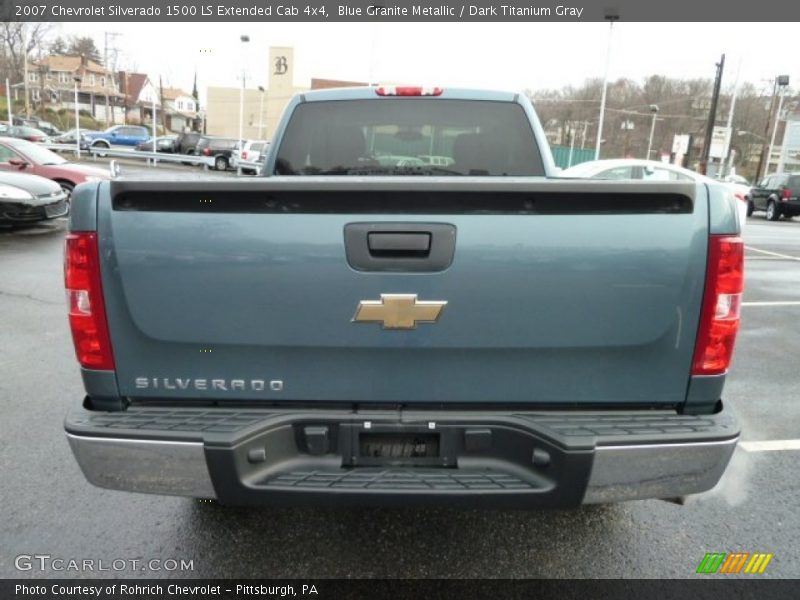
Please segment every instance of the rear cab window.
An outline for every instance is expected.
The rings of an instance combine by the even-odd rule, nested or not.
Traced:
[[[386,98],[377,100],[314,101],[298,105],[292,114],[277,154],[275,175],[461,175],[484,176],[544,176],[544,166],[529,120],[522,106],[512,102],[419,98]]]

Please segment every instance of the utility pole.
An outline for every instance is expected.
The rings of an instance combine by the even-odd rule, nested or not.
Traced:
[[[724,70],[725,54],[722,54],[720,62],[716,64],[716,76],[709,115],[704,142],[701,163],[701,167],[700,171],[703,175],[707,174],[713,133],[716,120],[716,114],[723,72]]]

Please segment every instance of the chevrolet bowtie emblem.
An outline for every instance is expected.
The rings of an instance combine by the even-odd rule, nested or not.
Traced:
[[[374,322],[381,323],[384,329],[414,329],[418,323],[433,323],[437,321],[447,301],[419,301],[416,294],[381,294],[381,301],[365,300],[360,302],[352,322]]]

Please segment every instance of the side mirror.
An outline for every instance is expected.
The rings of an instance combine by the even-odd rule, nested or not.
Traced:
[[[15,158],[8,161],[10,165],[18,167],[22,169],[26,168],[29,164],[29,163],[21,159],[17,159]]]

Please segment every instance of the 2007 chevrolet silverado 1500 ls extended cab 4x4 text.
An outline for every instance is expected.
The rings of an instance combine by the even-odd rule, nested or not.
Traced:
[[[445,89],[371,87],[303,93],[289,103],[264,163],[264,178],[226,182],[115,181],[83,185],[75,192],[65,257],[70,322],[87,395],[67,416],[65,426],[71,448],[88,480],[104,488],[217,499],[224,504],[321,503],[406,505],[416,503],[503,507],[567,506],[642,498],[670,498],[709,490],[718,482],[737,444],[739,426],[720,398],[738,327],[744,253],[733,200],[723,187],[704,183],[652,183],[558,180],[545,137],[530,101],[514,93]]]

